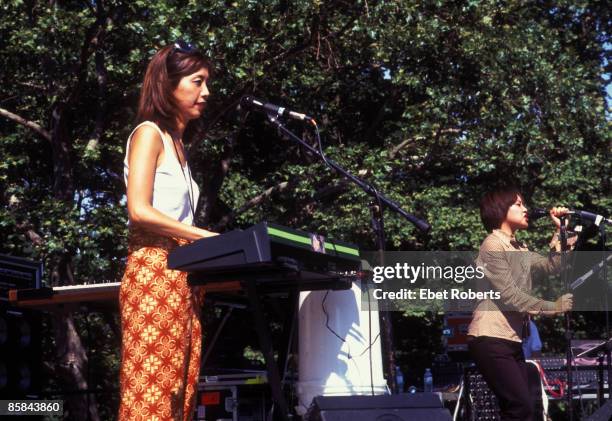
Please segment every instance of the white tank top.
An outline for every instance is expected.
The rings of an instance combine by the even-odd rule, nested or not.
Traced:
[[[124,180],[127,188],[127,183],[129,171],[129,165],[128,161],[130,142],[135,131],[143,125],[151,126],[158,131],[163,142],[164,150],[164,159],[160,166],[156,168],[154,180],[152,206],[162,213],[176,220],[189,225],[193,225],[192,206],[195,211],[199,196],[199,188],[192,178],[190,169],[187,163],[182,170],[179,161],[175,154],[175,149],[172,143],[172,139],[167,138],[156,124],[149,121],[144,121],[133,130],[128,139],[126,149],[126,155],[124,161]]]

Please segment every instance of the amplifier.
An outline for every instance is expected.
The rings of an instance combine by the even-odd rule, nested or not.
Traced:
[[[489,388],[484,379],[475,367],[470,367],[465,369],[464,376],[464,385],[467,398],[468,415],[467,419],[475,421],[487,420],[496,421],[500,421],[499,406],[496,397]]]
[[[467,356],[467,336],[469,324],[471,323],[472,317],[472,312],[446,312],[444,316],[444,329],[443,334],[445,341],[446,351],[450,353],[464,352]]]
[[[43,263],[23,258],[0,254],[0,299],[8,299],[8,290],[15,289],[40,288],[42,284]]]
[[[269,396],[266,373],[259,371],[248,371],[236,370],[232,373],[201,376],[199,380],[196,411],[194,420],[201,421],[216,421],[220,420],[235,421],[265,421],[267,408],[271,402]]]
[[[419,420],[436,421],[452,421],[451,413],[444,408],[438,395],[431,393],[418,393],[416,394],[382,395],[370,396],[319,396],[314,398],[312,405],[305,417],[306,421],[415,421]]]

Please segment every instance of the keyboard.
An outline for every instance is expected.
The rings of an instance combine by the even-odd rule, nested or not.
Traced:
[[[597,365],[573,364],[571,373],[574,389],[580,388],[582,390],[596,390],[598,383]],[[549,356],[533,359],[541,365],[544,370],[547,379],[549,383],[559,380],[563,382],[567,382],[566,360],[565,356]],[[608,375],[607,370],[604,366],[603,376],[605,384],[607,388],[607,381]]]
[[[266,222],[263,222],[243,230],[236,230],[217,236],[198,240],[188,245],[177,247],[168,256],[168,268],[190,272],[189,281],[191,285],[204,285],[211,282],[220,282],[233,280],[252,281],[264,289],[290,290],[349,289],[356,273],[360,270],[361,264],[358,247],[353,244],[327,239],[320,235],[301,231]]]

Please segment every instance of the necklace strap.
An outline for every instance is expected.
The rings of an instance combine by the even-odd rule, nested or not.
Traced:
[[[191,171],[187,163],[187,159],[185,153],[185,148],[183,148],[184,158],[185,164],[187,167],[189,177],[188,181],[183,164],[181,164],[180,158],[176,144],[174,139],[171,135],[172,142],[180,169],[185,181],[188,190],[188,194],[189,206],[191,212],[192,218],[192,224],[195,224],[195,211],[194,200],[193,185],[193,180],[191,175]]]

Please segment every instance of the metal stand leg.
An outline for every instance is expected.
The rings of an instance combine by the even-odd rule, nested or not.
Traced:
[[[246,290],[251,306],[251,310],[255,320],[255,326],[266,364],[268,375],[268,379],[270,386],[273,399],[278,408],[278,414],[282,420],[288,420],[289,418],[287,405],[283,395],[280,376],[278,367],[274,359],[274,355],[269,333],[268,327],[265,320],[255,284],[255,282],[244,282],[242,287]]]

